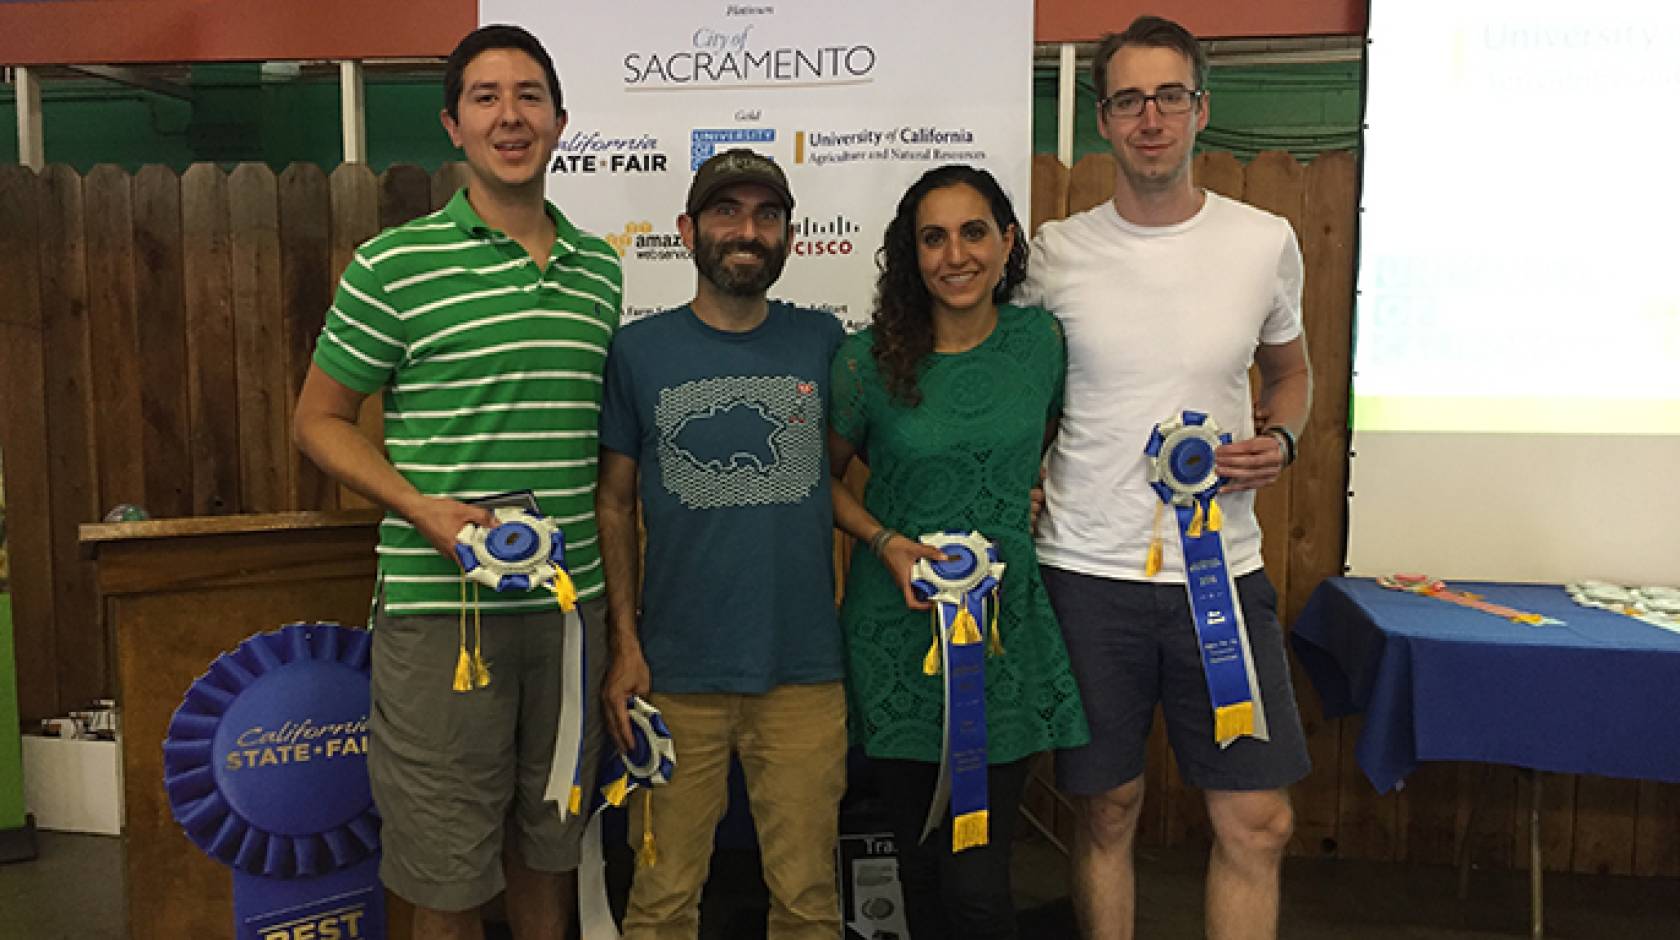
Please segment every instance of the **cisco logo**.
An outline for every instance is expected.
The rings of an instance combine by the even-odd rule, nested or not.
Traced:
[[[860,231],[860,227],[839,213],[828,220],[819,221],[809,217],[802,218],[792,226],[790,234],[793,239],[792,254],[803,257],[840,256],[852,255],[855,244],[849,236]]]

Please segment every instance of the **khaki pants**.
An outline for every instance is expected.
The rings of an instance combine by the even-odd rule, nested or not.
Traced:
[[[623,929],[624,940],[692,940],[698,935],[698,902],[709,868],[716,827],[725,810],[730,754],[737,753],[743,765],[753,819],[761,848],[763,873],[771,896],[767,940],[833,940],[841,934],[835,872],[838,808],[845,787],[846,705],[841,683],[780,686],[763,695],[723,694],[651,694],[671,731],[677,754],[677,770],[671,784],[651,791],[651,825],[658,861],[650,867],[638,861]],[[643,800],[631,800],[631,843],[640,844]]]

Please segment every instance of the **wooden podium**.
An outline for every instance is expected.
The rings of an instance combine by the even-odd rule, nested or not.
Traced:
[[[186,691],[215,658],[252,635],[298,621],[332,621],[351,626],[365,626],[375,579],[376,510],[190,518],[81,526],[83,551],[94,560],[106,627],[113,635],[123,727],[123,794],[126,802],[125,871],[129,932],[137,940],[233,937],[231,872],[193,846],[172,818],[163,787],[162,745],[170,718]]]

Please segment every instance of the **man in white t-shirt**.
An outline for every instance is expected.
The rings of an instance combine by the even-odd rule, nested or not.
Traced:
[[[1064,631],[1091,725],[1092,743],[1057,755],[1058,783],[1085,804],[1075,843],[1074,897],[1084,937],[1132,938],[1135,900],[1132,848],[1142,802],[1145,744],[1159,703],[1183,777],[1204,791],[1215,839],[1207,879],[1207,933],[1218,940],[1276,937],[1280,864],[1294,822],[1286,789],[1310,769],[1271,588],[1262,567],[1253,491],[1273,483],[1293,456],[1310,400],[1310,373],[1300,314],[1302,267],[1295,236],[1286,220],[1195,187],[1190,173],[1194,139],[1208,121],[1205,57],[1196,39],[1175,22],[1144,16],[1100,46],[1092,66],[1101,128],[1119,167],[1113,201],[1043,228],[1033,244],[1028,296],[1056,313],[1065,329],[1069,359],[1064,412],[1051,453],[1038,546],[1045,582]],[[1243,737],[1219,746],[1173,512],[1158,513],[1159,499],[1148,483],[1144,449],[1156,424],[1187,410],[1205,412],[1236,440],[1215,451],[1216,468],[1229,482],[1219,494],[1226,556],[1241,605],[1269,740]],[[1263,387],[1252,406],[1247,369],[1258,364]],[[1161,542],[1160,565],[1148,564],[1151,541]]]

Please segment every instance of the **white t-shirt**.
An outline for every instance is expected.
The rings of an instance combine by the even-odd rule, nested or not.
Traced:
[[[1015,302],[1045,305],[1063,324],[1069,351],[1065,399],[1059,434],[1050,454],[1045,508],[1038,527],[1038,554],[1044,564],[1100,577],[1182,583],[1186,578],[1173,514],[1162,513],[1163,568],[1151,579],[1144,572],[1158,498],[1148,484],[1144,449],[1155,425],[1187,409],[1206,413],[1238,441],[1254,434],[1248,373],[1257,344],[1285,344],[1301,335],[1302,263],[1294,232],[1283,218],[1210,192],[1201,210],[1186,222],[1162,227],[1137,226],[1124,220],[1111,202],[1041,228],[1033,242],[1028,277]],[[1227,563],[1235,576],[1261,567],[1261,535],[1253,510],[1253,492],[1220,496]]]

